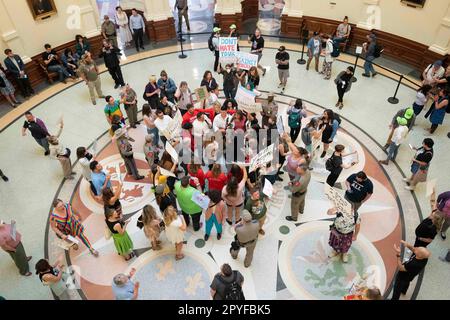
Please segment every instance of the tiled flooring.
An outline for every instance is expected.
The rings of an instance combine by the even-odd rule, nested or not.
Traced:
[[[345,99],[346,107],[338,113],[344,118],[343,128],[351,137],[347,142],[363,148],[366,161],[364,167],[377,182],[374,203],[367,203],[368,217],[377,217],[372,223],[366,225],[361,238],[355,246],[365,265],[384,265],[386,272],[380,286],[387,289],[393,274],[391,246],[403,236],[399,230],[405,228],[407,240],[412,241],[413,231],[419,220],[420,212],[425,217],[429,212],[429,205],[425,195],[425,185],[420,185],[415,193],[420,210],[418,211],[411,193],[403,189],[402,176],[409,174],[409,164],[412,155],[407,147],[401,147],[397,161],[398,167],[392,165],[383,170],[374,162],[384,154],[379,147],[386,140],[388,123],[398,109],[412,104],[415,94],[412,89],[402,86],[398,96],[402,104],[393,106],[386,101],[395,88],[395,82],[383,76],[372,79],[364,79],[359,68],[357,82]],[[67,200],[78,187],[76,182],[61,185],[62,179],[59,163],[44,157],[42,150],[30,136],[20,137],[20,128],[23,122],[22,117],[0,132],[0,168],[11,178],[9,183],[0,183],[1,218],[6,221],[15,218],[28,254],[34,255],[30,267],[48,251],[51,257],[59,254],[52,251],[52,244],[45,235],[49,210],[53,198],[61,191],[60,196]],[[248,281],[245,288],[248,298],[265,299],[325,298],[308,288],[303,271],[304,261],[292,258],[305,256],[309,253],[294,245],[307,234],[312,234],[307,246],[312,249],[323,242],[320,236],[327,236],[321,216],[323,208],[319,206],[307,211],[314,216],[309,222],[296,226],[284,224],[284,213],[289,210],[289,202],[283,196],[275,201],[268,222],[268,234],[259,242],[252,269],[243,269],[240,259],[233,265],[241,270]],[[52,132],[56,129],[57,120],[64,114],[65,128],[60,140],[74,151],[80,145],[88,146],[108,129],[102,110],[103,102],[95,107],[91,105],[85,85],[77,84],[39,104],[32,112],[45,121]],[[150,74],[157,74],[163,67],[177,83],[186,79],[192,89],[199,86],[204,69],[212,69],[213,57],[209,50],[195,44],[196,50],[188,52],[188,59],[181,60],[174,54],[157,55],[158,50],[152,51],[152,57],[123,66],[124,77],[141,95]],[[203,234],[190,231],[187,237],[187,253],[189,257],[183,264],[186,270],[199,269],[199,273],[178,274],[187,279],[186,287],[174,292],[172,296],[160,296],[160,298],[176,298],[203,297],[203,292],[209,285],[209,276],[217,271],[217,265],[229,260],[227,236],[219,243],[211,239],[205,246],[197,241]],[[294,97],[300,97],[315,104],[308,104],[312,113],[319,113],[322,107],[333,107],[336,101],[335,87],[331,81],[325,81],[313,71],[306,72],[304,67],[294,63],[300,56],[299,52],[291,52],[291,76],[286,92],[287,97],[276,97],[284,105]],[[51,295],[35,276],[24,278],[19,276],[9,257],[1,251],[0,256],[0,295],[10,299],[50,299]],[[427,267],[417,299],[450,299],[450,292],[447,288],[438,285],[450,277],[450,267],[436,259],[450,244],[437,239],[429,246],[433,254]],[[429,175],[430,179],[438,178],[437,192],[447,191],[450,174],[444,170],[449,165],[445,150],[450,147],[450,140],[445,135],[450,129],[447,121],[435,134],[436,148]],[[134,265],[139,269],[138,280],[159,270],[158,264],[165,265],[172,254],[170,247],[166,247],[159,257],[150,251],[142,252],[133,265],[119,264],[111,271],[124,270]],[[86,267],[86,279],[100,282],[105,288],[100,292],[86,281],[81,282],[84,293],[88,298],[111,298],[108,288],[108,277],[100,281],[97,274],[90,271],[91,260],[80,252],[80,264]],[[110,256],[115,248],[103,241],[97,230],[100,222],[87,217],[85,222],[102,254],[98,261],[99,265],[107,265],[112,260],[117,261],[117,257]],[[262,64],[268,67],[268,72],[261,82],[261,91],[277,91],[277,74],[274,63],[275,49],[265,49]],[[420,118],[408,139],[410,144],[419,145],[429,124],[427,120]],[[325,204],[318,177],[310,190],[310,201]],[[403,221],[395,222],[399,213],[394,203],[389,202],[389,196],[396,193],[402,198]],[[103,87],[106,94],[118,95],[108,74],[102,73]],[[144,236],[133,230],[134,247],[145,249],[147,245]],[[335,62],[333,76],[348,66],[343,62]],[[143,286],[142,298],[151,298],[151,287]],[[45,91],[28,103],[33,104],[47,95]],[[211,252],[214,261],[205,260],[206,252]],[[347,276],[362,268],[348,269]],[[383,219],[391,223],[380,229]],[[138,58],[146,58],[149,53],[141,53]],[[99,145],[107,145],[107,140],[100,140]],[[50,89],[65,88],[59,84]],[[283,234],[285,225],[291,231]],[[135,57],[128,57],[128,61],[134,61]],[[391,183],[387,182],[386,175],[390,177]],[[200,271],[199,262],[205,270]],[[279,45],[274,41],[273,48]]]

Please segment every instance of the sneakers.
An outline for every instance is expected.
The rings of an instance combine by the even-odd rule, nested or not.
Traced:
[[[263,68],[263,72],[262,76],[265,76],[267,70],[265,69],[267,68]]]
[[[363,73],[362,76],[365,77],[370,78],[370,75]]]
[[[9,178],[4,175],[3,175],[0,177],[4,180],[2,181],[8,182],[9,180]]]
[[[324,158],[326,155],[326,151],[323,151],[320,157],[320,158]]]
[[[410,186],[405,186],[406,191],[407,190],[413,191],[416,189],[414,187]]]
[[[390,163],[386,160],[380,160],[378,161],[380,164],[387,165]]]
[[[410,182],[410,179],[408,178],[403,178],[402,180],[405,182]]]
[[[348,253],[343,253],[342,256],[342,260],[344,263],[348,263],[349,257]]]
[[[450,261],[446,260],[446,257],[442,256],[437,257],[440,259],[438,260],[442,260],[441,261],[449,263]]]
[[[45,156],[49,156],[50,155],[50,151],[46,151],[44,154]]]
[[[283,85],[281,82],[278,86],[278,88],[281,88]]]
[[[440,235],[442,239],[442,240],[446,240],[446,233],[442,232],[441,231]]]
[[[372,74],[372,77],[374,77],[379,73],[376,72]]]
[[[93,105],[97,105],[97,103],[94,99],[92,102]]]
[[[222,236],[221,232],[220,234],[219,232],[217,235],[217,240],[221,240]]]
[[[206,233],[204,236],[204,241],[208,241],[209,237],[208,233],[207,235]]]
[[[381,148],[385,151],[389,148],[389,144],[386,144]]]
[[[292,218],[291,216],[287,216],[286,219],[287,221],[296,222],[297,222],[297,219]]]
[[[344,106],[343,103],[340,103],[339,108],[341,111]]]

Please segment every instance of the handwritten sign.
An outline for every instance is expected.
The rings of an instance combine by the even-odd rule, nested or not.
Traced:
[[[204,194],[199,191],[197,191],[193,193],[191,200],[203,209],[207,209],[209,205],[210,201],[210,198]]]
[[[268,147],[260,151],[255,157],[251,159],[250,164],[249,172],[252,172],[261,167],[272,161],[273,161],[274,153],[274,146],[273,144]]]
[[[166,148],[166,150],[172,158],[172,160],[176,163],[177,163],[179,159],[177,151],[175,150],[169,142],[166,142],[165,150]]]
[[[344,215],[353,216],[351,204],[347,201],[341,193],[340,193],[334,188],[325,183],[325,193],[328,198],[331,202],[333,202],[335,208]]]
[[[159,167],[159,168],[161,175],[168,177],[172,177],[177,178],[177,177],[174,173],[167,170],[161,167]]]
[[[204,100],[209,98],[209,93],[206,86],[202,86],[202,87],[195,89],[195,93],[197,101],[204,101]]]
[[[230,63],[231,64],[237,63],[236,62],[236,56],[238,40],[236,37],[223,37],[219,38],[219,54],[220,62],[226,64]]]
[[[245,70],[249,70],[252,66],[257,67],[258,63],[258,55],[247,53],[241,51],[237,51],[235,55],[236,55],[237,66],[241,69]]]
[[[256,103],[255,98],[256,100],[256,94],[253,92],[241,86],[239,86],[236,94],[235,99],[238,105],[239,109],[243,110],[249,113],[257,113],[262,111],[262,107],[261,103]]]
[[[181,131],[182,125],[182,121],[183,119],[180,110],[178,109],[173,119],[172,119],[164,130],[161,130],[161,133],[169,140],[171,140],[179,136]]]

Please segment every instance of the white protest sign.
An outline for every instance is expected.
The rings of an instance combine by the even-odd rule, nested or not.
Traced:
[[[362,54],[363,50],[363,48],[364,47],[358,46],[356,48],[356,54],[360,54],[358,55]]]
[[[161,175],[168,177],[172,177],[177,178],[175,174],[161,167],[159,167]]]
[[[220,38],[219,39],[219,54],[220,62],[226,64],[230,63],[231,64],[237,63],[236,62],[236,57],[237,47],[238,41],[236,37],[222,37]]]
[[[279,116],[277,122],[276,127],[277,125],[277,129],[280,135],[280,136],[284,134],[285,132],[282,116]]]
[[[437,180],[438,179],[431,179],[433,180],[427,181],[426,188],[426,196],[427,198],[431,198],[431,197],[435,191]]]
[[[161,130],[161,133],[169,140],[171,140],[179,136],[180,132],[181,132],[182,122],[183,119],[180,110],[178,109],[173,119],[172,119],[164,130]]]
[[[70,235],[68,235],[67,238],[67,240],[75,244],[79,244],[79,241],[75,238]]]
[[[326,183],[325,184],[325,193],[328,198],[331,202],[333,202],[335,208],[340,212],[345,215],[353,216],[351,204],[346,200],[342,194],[338,192],[335,188],[333,188]]]
[[[262,111],[262,107],[261,103],[256,103],[255,99],[257,95],[253,92],[241,86],[239,86],[235,97],[236,103],[238,104],[238,108],[245,111],[249,113],[257,113]]]
[[[313,137],[312,142],[312,146],[311,148],[312,152],[311,157],[314,159],[316,156],[318,152],[316,151],[320,150],[317,148],[319,148],[321,143],[321,139],[320,138],[318,139],[314,139]]]
[[[269,180],[265,179],[263,191],[264,194],[271,198],[273,194],[273,186]]]
[[[166,150],[172,158],[174,162],[178,162],[179,159],[177,151],[175,150],[169,142],[166,142],[166,147],[165,145]]]
[[[123,182],[120,168],[120,164],[117,164],[116,166],[116,170],[117,178],[121,183]]]
[[[11,238],[15,241],[16,241],[16,222],[13,220],[11,220],[10,233]]]
[[[272,161],[274,156],[274,146],[273,144],[268,147],[260,151],[255,157],[251,159],[250,164],[249,172],[252,172],[261,167]]]
[[[210,201],[210,198],[204,194],[199,191],[197,191],[193,193],[191,200],[203,209],[207,209],[209,205]]]
[[[235,55],[236,55],[237,65],[240,69],[247,70],[249,70],[252,66],[257,67],[258,63],[258,55],[247,53],[241,51],[237,51]]]

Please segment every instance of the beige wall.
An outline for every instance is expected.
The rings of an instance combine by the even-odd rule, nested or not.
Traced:
[[[378,3],[380,15],[381,30],[387,32],[395,34],[430,46],[433,44],[441,24],[450,4],[450,0],[427,0],[424,9],[409,7],[401,3],[400,0],[297,0],[290,1],[300,3],[303,15],[308,16],[321,17],[336,20],[341,20],[345,15],[349,16],[350,22],[356,24],[366,21],[370,14],[366,13],[368,3]],[[336,5],[330,5],[330,1],[336,3]]]
[[[1,55],[6,47],[10,47],[19,54],[26,57],[31,57],[43,51],[43,45],[46,43],[56,46],[74,40],[75,34],[80,34],[91,36],[98,34],[98,11],[95,5],[95,0],[55,0],[55,4],[58,11],[57,15],[51,17],[42,21],[39,20],[35,21],[26,0],[0,0],[0,30],[1,34],[0,41]],[[68,12],[69,9],[76,10]]]

